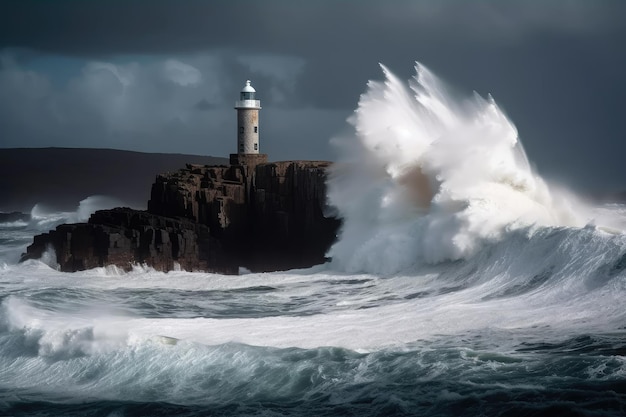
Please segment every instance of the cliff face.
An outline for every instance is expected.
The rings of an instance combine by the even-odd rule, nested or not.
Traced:
[[[153,185],[148,211],[157,215],[185,217],[210,228],[211,234],[220,240],[227,255],[236,259],[249,269],[262,271],[312,266],[324,262],[325,253],[334,240],[339,226],[339,220],[324,215],[326,203],[326,169],[331,163],[318,161],[288,161],[253,165],[240,165],[216,167],[193,165],[173,173],[159,175]]]
[[[335,240],[340,223],[338,219],[325,215],[328,211],[326,204],[326,169],[330,164],[325,162],[297,161],[264,164],[256,167],[255,183],[251,195],[250,208],[252,212],[249,218],[252,223],[252,230],[255,237],[250,260],[253,265],[263,267],[265,256],[269,259],[283,256],[293,264],[285,265],[290,268],[310,266],[324,262],[326,251]]]
[[[200,270],[235,274],[240,266],[256,271],[271,271],[307,267],[325,262],[325,253],[335,239],[340,223],[338,219],[324,216],[326,205],[326,169],[331,163],[318,161],[295,161],[264,163],[258,154],[252,160],[235,160],[236,165],[220,166],[189,165],[176,172],[158,175],[153,185],[147,212],[121,208],[96,212],[86,224],[63,225],[48,233],[36,237],[23,259],[40,257],[47,247],[54,247],[61,270],[72,271],[113,264],[126,269],[133,263],[145,263],[159,270],[172,270],[176,264],[186,270]]]
[[[248,166],[205,166],[188,164],[186,168],[170,173],[158,175],[155,182],[152,186],[151,197],[148,203],[148,212],[159,215],[171,217],[183,217],[207,226],[211,229],[212,235],[219,237],[227,236],[235,228],[239,228],[247,222],[247,190]]]

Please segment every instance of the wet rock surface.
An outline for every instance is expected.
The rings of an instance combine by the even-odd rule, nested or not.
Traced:
[[[127,208],[114,208],[116,209],[96,211],[90,218],[88,223],[64,224],[49,232],[35,237],[22,259],[40,258],[47,249],[54,249],[59,267],[64,271],[75,271],[110,265],[115,265],[125,270],[131,269],[133,264],[145,264],[158,270],[167,271],[179,268],[192,271],[199,270],[228,273],[237,272],[224,263],[225,259],[221,255],[221,243],[211,236],[207,227],[185,219],[173,219]]]

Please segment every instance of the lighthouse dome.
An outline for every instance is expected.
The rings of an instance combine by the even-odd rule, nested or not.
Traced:
[[[251,92],[253,93],[257,91],[251,86],[251,81],[247,79],[246,84],[241,91],[242,93],[246,93]]]
[[[256,91],[251,85],[250,80],[246,80],[246,85],[241,89],[239,100],[235,104],[235,108],[256,108],[260,109],[260,101],[255,97]]]

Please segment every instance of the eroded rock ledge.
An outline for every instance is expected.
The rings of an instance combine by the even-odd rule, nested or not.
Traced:
[[[73,271],[108,265],[129,269],[133,263],[143,263],[163,271],[174,269],[178,264],[182,269],[229,273],[236,273],[240,266],[255,271],[271,271],[307,267],[324,262],[326,252],[335,239],[341,221],[327,214],[326,199],[326,171],[331,163],[322,161],[291,161],[255,164],[242,162],[242,164],[226,166],[189,165],[175,172],[158,175],[153,185],[147,211],[139,211],[126,208],[98,211],[84,224],[60,225],[56,230],[36,237],[22,259],[37,258],[49,247],[55,248],[58,263],[63,271]]]
[[[32,245],[28,247],[26,258],[40,258],[45,250],[50,247],[55,250],[58,263],[62,271],[75,271],[110,265],[114,265],[127,270],[134,264],[146,264],[158,270],[167,271],[178,268],[189,270],[209,270],[230,273],[237,271],[220,262],[221,245],[218,240],[210,236],[208,227],[189,220],[169,218],[127,208],[98,211],[92,215],[87,223],[63,224],[48,233],[36,236]]]

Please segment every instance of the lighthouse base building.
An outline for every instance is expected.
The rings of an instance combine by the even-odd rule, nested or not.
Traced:
[[[268,162],[268,154],[240,154],[230,154],[230,165],[240,165],[253,166],[264,163]]]

